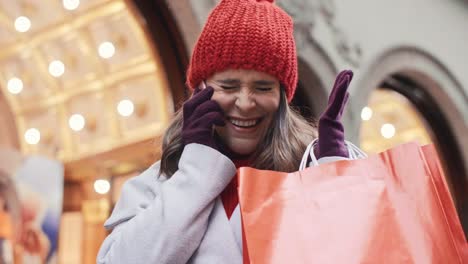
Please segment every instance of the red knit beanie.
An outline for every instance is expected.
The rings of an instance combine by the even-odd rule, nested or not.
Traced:
[[[215,73],[229,69],[251,69],[266,73],[276,77],[285,88],[288,101],[290,102],[296,89],[298,75],[296,49],[293,33],[293,22],[289,15],[273,3],[273,0],[222,0],[212,11],[195,46],[187,74],[187,85],[192,89]]]

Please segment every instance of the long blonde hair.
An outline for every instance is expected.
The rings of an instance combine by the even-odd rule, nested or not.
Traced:
[[[288,104],[284,90],[285,89],[281,89],[280,103],[271,126],[263,140],[259,144],[256,151],[251,155],[250,166],[257,169],[287,172],[292,172],[298,169],[304,152],[307,146],[317,135],[317,131],[316,127],[312,122],[307,120]],[[184,147],[181,134],[183,123],[182,108],[177,111],[163,138],[160,173],[170,178],[178,169],[178,163]]]

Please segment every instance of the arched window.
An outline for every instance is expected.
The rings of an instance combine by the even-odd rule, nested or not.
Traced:
[[[360,142],[363,149],[372,152],[378,152],[398,144],[410,141],[417,141],[421,144],[434,143],[445,172],[446,178],[461,221],[466,234],[468,230],[468,170],[466,161],[467,145],[462,143],[466,141],[466,126],[464,115],[467,99],[459,84],[446,68],[428,53],[412,48],[400,48],[389,51],[381,56],[364,74],[365,77],[360,85],[369,92],[367,97],[359,98],[363,107],[361,111]]]

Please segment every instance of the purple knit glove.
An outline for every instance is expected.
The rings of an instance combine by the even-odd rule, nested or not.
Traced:
[[[346,70],[341,72],[340,72],[335,81],[334,86],[329,97],[328,106],[324,113],[320,117],[318,125],[319,138],[318,141],[318,146],[315,151],[317,158],[332,156],[348,157],[348,151],[345,145],[344,128],[340,120],[341,120],[342,114],[349,97],[349,93],[347,91],[349,84],[352,80],[353,74],[351,70]]]
[[[196,143],[205,145],[215,149],[218,149],[216,142],[213,136],[213,125],[221,126],[225,126],[224,115],[222,109],[216,101],[210,99],[215,91],[212,87],[208,87],[200,91],[197,87],[194,92],[194,96],[183,104],[183,121],[182,138],[184,145],[192,143]]]

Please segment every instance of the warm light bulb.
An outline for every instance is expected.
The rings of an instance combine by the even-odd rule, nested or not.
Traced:
[[[79,131],[83,129],[85,125],[85,118],[80,114],[73,114],[69,119],[69,125],[71,129],[75,131]]]
[[[26,32],[30,29],[31,25],[31,23],[30,19],[24,16],[17,17],[14,23],[15,29],[19,32]]]
[[[109,192],[110,188],[110,184],[108,180],[100,179],[99,179],[94,182],[94,188],[97,193],[101,194],[105,194]]]
[[[23,83],[21,79],[14,77],[10,79],[7,84],[8,91],[13,94],[19,94],[23,89]]]
[[[119,102],[117,109],[120,115],[127,117],[133,114],[134,110],[134,105],[132,101],[125,99]]]
[[[395,125],[390,124],[386,123],[388,124],[384,124],[381,128],[381,134],[383,137],[388,139],[392,138],[395,134],[396,130],[394,126]]]
[[[366,107],[363,108],[361,112],[361,119],[365,121],[366,121],[370,120],[373,114],[373,112],[371,108],[366,106]]]
[[[115,53],[115,49],[114,45],[110,42],[104,42],[100,44],[98,49],[99,55],[103,58],[107,59],[112,57]]]
[[[49,72],[52,76],[57,77],[59,77],[64,74],[65,70],[65,67],[63,63],[59,60],[53,60],[49,65]]]
[[[34,128],[31,128],[27,130],[24,135],[25,139],[28,144],[34,145],[39,143],[41,137],[40,132],[38,129]]]
[[[65,9],[70,10],[75,10],[80,5],[80,1],[78,0],[63,0],[63,5]]]

